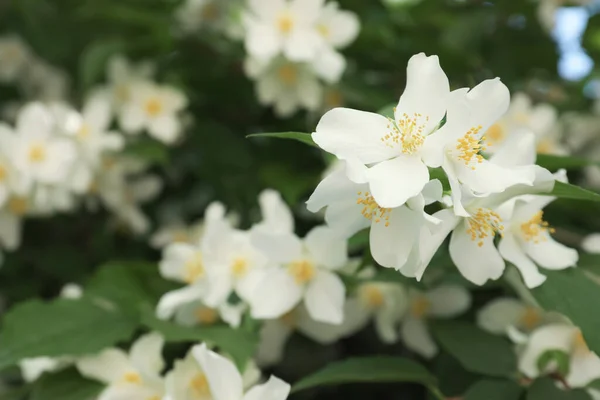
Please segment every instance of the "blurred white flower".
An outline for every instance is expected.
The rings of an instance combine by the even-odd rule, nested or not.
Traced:
[[[200,240],[203,228],[202,224],[194,224],[190,226],[186,226],[181,222],[172,222],[157,229],[150,238],[150,245],[156,249],[161,249],[172,243],[187,243],[191,244]]]
[[[0,82],[7,82],[12,83],[22,76],[28,63],[31,61],[31,53],[29,47],[17,36],[8,35],[6,36],[0,37]]]
[[[594,233],[585,237],[581,244],[582,249],[587,252],[589,253],[600,254],[600,233]]]
[[[247,305],[243,303],[239,303],[235,305],[223,302],[214,308],[208,306],[201,300],[196,300],[180,305],[177,309],[173,310],[174,314],[174,321],[179,324],[185,326],[195,326],[202,325],[209,326],[219,322],[223,321],[233,328],[238,328],[241,324],[243,313],[247,310]],[[161,310],[160,318],[168,318],[171,316]]]
[[[131,99],[131,86],[140,82],[146,82],[151,80],[155,72],[155,66],[151,63],[146,61],[133,66],[128,59],[121,55],[115,55],[108,61],[107,73],[109,84],[109,90],[115,110],[119,111],[121,107]]]

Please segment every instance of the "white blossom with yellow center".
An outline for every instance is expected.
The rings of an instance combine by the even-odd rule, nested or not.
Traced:
[[[129,354],[118,348],[111,348],[104,350],[97,355],[85,356],[76,361],[75,365],[81,374],[86,377],[106,384],[106,389],[99,395],[98,400],[114,400],[128,398],[149,400],[162,399],[164,392],[164,383],[161,374],[164,364],[161,352],[164,342],[163,338],[154,332],[141,337],[132,345]]]

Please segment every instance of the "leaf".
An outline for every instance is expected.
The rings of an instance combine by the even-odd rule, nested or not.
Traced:
[[[541,166],[549,170],[554,171],[561,169],[568,169],[566,170],[579,169],[591,165],[596,164],[588,159],[570,156],[562,156],[546,154],[537,154],[536,164]]]
[[[296,140],[314,147],[318,147],[312,138],[311,134],[298,132],[281,132],[279,133],[263,133],[251,134],[246,136],[247,138],[264,137],[270,137]]]
[[[79,61],[79,73],[80,83],[82,87],[87,89],[97,82],[104,73],[106,69],[106,64],[111,55],[125,51],[125,44],[122,40],[116,39],[103,40],[91,43],[84,49]]]
[[[477,382],[470,387],[464,396],[464,400],[518,400],[523,390],[518,384],[512,381],[506,380],[485,379]]]
[[[395,119],[394,110],[397,104],[389,104],[389,105],[380,109],[377,113],[387,118]]]
[[[528,390],[526,400],[592,400],[592,398],[584,389],[568,390],[563,390],[556,386],[556,384],[549,378],[542,378],[535,380]]]
[[[544,271],[548,278],[542,285],[532,290],[532,294],[543,308],[549,311],[556,311],[568,317],[574,324],[580,328],[588,346],[593,351],[600,355],[600,319],[593,317],[600,308],[600,286],[591,280],[579,269],[572,268],[567,270],[557,271]]]
[[[596,193],[586,189],[577,186],[562,182],[556,181],[552,192],[547,194],[548,195],[555,196],[559,198],[600,202],[600,195]]]
[[[117,310],[103,307],[86,298],[77,300],[58,299],[50,303],[44,303],[38,300],[31,300],[16,306],[6,314],[0,336],[0,369],[14,364],[24,358],[43,356],[81,355],[95,353],[120,341],[129,339],[137,327],[135,321]]]
[[[549,365],[555,365],[554,369],[562,376],[567,376],[569,372],[570,362],[570,356],[566,352],[558,350],[550,350],[544,352],[539,358],[537,362],[537,367],[539,371],[545,371]]]
[[[187,327],[174,324],[170,322],[157,319],[151,309],[145,309],[143,315],[143,324],[150,329],[161,333],[167,342],[186,342],[190,341],[199,342],[207,342],[217,346],[223,351],[229,354],[235,361],[239,369],[244,369],[249,359],[254,355],[258,341],[258,336],[238,329],[234,329],[227,326]]]
[[[124,151],[125,154],[141,159],[151,165],[159,165],[164,166],[169,164],[169,154],[167,146],[157,141],[150,139],[139,139],[139,140],[127,146]]]
[[[71,368],[60,372],[52,374],[44,374],[40,379],[35,382],[30,400],[47,400],[51,399],[70,400],[92,400],[96,398],[99,393],[103,390],[104,385],[96,381],[90,380],[83,377],[79,374],[75,368]]]
[[[321,386],[336,385],[347,383],[354,383],[413,382],[422,384],[433,392],[437,392],[436,385],[436,379],[420,364],[405,358],[385,356],[377,356],[375,357],[368,357],[352,358],[332,363],[311,375],[302,379],[292,387],[292,392],[296,392],[310,388]]]
[[[580,253],[579,255],[579,259],[577,263],[577,267],[587,270],[596,274],[600,273],[600,254]]]
[[[504,338],[490,334],[479,329],[470,323],[454,321],[436,321],[432,326],[434,335],[445,350],[457,359],[464,368],[468,371],[489,376],[506,377],[514,375],[517,370],[517,361],[511,344]]]

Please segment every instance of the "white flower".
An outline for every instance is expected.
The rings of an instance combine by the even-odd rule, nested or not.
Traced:
[[[23,74],[25,68],[31,57],[30,51],[27,45],[17,36],[5,36],[0,38],[0,81],[5,82],[13,82]]]
[[[589,253],[600,254],[600,234],[598,233],[594,233],[585,237],[581,244],[582,249],[585,251]]]
[[[479,196],[486,196],[492,193],[503,192],[507,187],[519,184],[527,184],[532,185],[535,178],[535,170],[533,166],[507,166],[487,160],[479,153],[487,148],[482,144],[484,132],[507,110],[510,97],[507,87],[497,79],[484,81],[469,91],[465,88],[454,91],[450,96],[447,113],[447,123],[430,137],[430,141],[426,145],[433,143],[436,148],[432,150],[437,156],[432,156],[430,166],[435,167],[441,166],[446,174],[451,188],[456,214],[466,216],[460,200],[461,190],[466,190]]]
[[[315,111],[320,107],[323,95],[323,87],[310,64],[292,62],[279,57],[272,60],[262,60],[255,58],[248,58],[245,63],[245,70],[247,75],[256,81],[256,91],[259,102],[263,105],[272,105],[276,114],[281,117],[289,117],[299,109],[304,108],[310,111]]]
[[[263,384],[254,386],[245,392],[243,378],[235,366],[231,361],[224,357],[207,349],[205,344],[192,347],[192,353],[195,360],[199,363],[202,376],[197,382],[200,394],[190,398],[196,399],[233,400],[260,400],[264,399],[277,400],[286,400],[290,390],[290,385],[272,375],[267,382]],[[182,398],[176,397],[171,400],[178,400]]]
[[[20,246],[22,234],[22,224],[24,216],[31,210],[31,202],[28,197],[19,195],[14,195],[9,198],[4,207],[5,208],[0,208],[0,243],[2,247],[8,250],[15,250]]]
[[[150,245],[156,249],[161,249],[172,243],[194,243],[200,240],[202,228],[201,224],[195,224],[191,226],[185,226],[182,222],[176,221],[165,225],[156,231],[150,238]]]
[[[0,124],[0,207],[2,207],[8,200],[11,193],[22,184],[24,183],[21,176],[15,168],[12,161],[14,141],[14,135],[10,127]]]
[[[556,363],[551,363],[543,370],[539,370],[539,360],[547,351],[559,351],[565,353],[568,358],[568,372],[564,379],[569,386],[574,388],[583,387],[600,377],[600,358],[588,348],[580,330],[576,327],[564,324],[554,324],[541,327],[532,333],[519,358],[519,370],[529,378],[535,378],[553,371],[556,367]]]
[[[118,110],[131,99],[131,86],[139,82],[144,82],[150,80],[154,74],[154,65],[148,62],[143,62],[136,65],[131,65],[128,59],[121,55],[116,55],[111,58],[108,63],[107,72],[109,83],[111,96],[115,109]]]
[[[279,192],[271,189],[266,189],[259,194],[258,201],[263,219],[260,223],[254,225],[252,229],[255,231],[259,230],[267,233],[278,234],[284,234],[293,233],[294,229],[294,221],[292,213]]]
[[[435,143],[428,144],[429,136],[438,126],[446,112],[446,107],[450,93],[448,79],[440,66],[437,56],[426,57],[423,53],[411,57],[407,69],[407,86],[395,110],[395,119],[391,120],[377,114],[342,108],[333,109],[323,116],[312,136],[314,141],[323,149],[358,166],[366,165],[371,167],[366,169],[354,168],[356,173],[349,174],[350,179],[358,183],[369,182],[369,191],[379,207],[390,208],[401,206],[409,199],[420,194],[429,180],[429,172],[423,158],[428,156],[422,151],[435,149]]]
[[[164,341],[158,334],[152,333],[141,337],[132,345],[129,354],[118,348],[109,348],[96,355],[83,357],[76,362],[76,367],[83,376],[105,383],[107,386],[97,400],[118,400],[122,399],[141,400],[161,400],[164,393],[164,384],[160,374],[165,365],[161,353]]]
[[[23,359],[18,363],[24,380],[27,382],[34,382],[43,374],[47,372],[53,372],[61,370],[71,363],[61,358],[41,357],[34,358],[29,358]]]
[[[248,0],[248,10],[245,16],[246,35],[245,42],[247,53],[253,57],[269,60],[282,53],[290,61],[309,61],[313,60],[321,46],[323,41],[315,27],[322,11],[323,0],[273,0],[269,1],[259,0]]]
[[[407,315],[402,323],[400,334],[405,346],[426,358],[431,358],[437,354],[438,349],[427,327],[426,320],[429,318],[452,318],[457,316],[466,311],[471,306],[471,298],[469,293],[464,287],[449,285],[443,285],[426,292],[421,292],[415,289],[409,289],[409,310]]]
[[[20,111],[16,125],[16,134],[13,139],[14,143],[13,161],[15,166],[27,179],[44,184],[58,184],[63,182],[71,171],[77,152],[74,143],[68,139],[55,134],[55,121],[49,110],[39,103],[30,103]]]
[[[244,303],[240,303],[233,305],[226,302],[221,303],[217,308],[208,307],[202,300],[196,300],[179,306],[174,312],[174,319],[178,324],[186,326],[211,325],[216,323],[221,320],[225,322],[233,328],[238,328],[241,322],[243,314],[247,307]],[[161,314],[161,317],[167,318],[171,315]]]
[[[171,144],[178,139],[182,129],[181,122],[178,113],[187,106],[187,99],[181,91],[173,87],[164,85],[161,86],[150,82],[136,82],[130,86],[129,100],[122,106],[119,119],[121,128],[128,133],[138,133],[145,128],[151,136],[164,143]]]
[[[226,28],[227,18],[232,1],[230,0],[187,0],[174,12],[179,26],[178,27],[184,33],[189,34],[194,33],[206,27],[216,30],[221,30]]]

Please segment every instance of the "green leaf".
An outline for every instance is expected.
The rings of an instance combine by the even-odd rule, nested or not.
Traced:
[[[258,341],[258,336],[238,329],[233,329],[227,326],[189,327],[181,326],[170,322],[157,319],[151,309],[145,309],[143,315],[143,324],[150,329],[161,333],[167,342],[206,342],[215,345],[234,359],[239,369],[244,369],[249,359],[254,355]]]
[[[129,339],[137,327],[135,321],[117,310],[98,304],[87,298],[77,300],[58,299],[50,303],[44,303],[38,300],[31,300],[16,306],[6,314],[0,335],[0,369],[14,364],[24,358],[43,356],[81,355],[95,353],[120,341]]]
[[[490,334],[481,330],[469,323],[454,321],[436,321],[432,326],[434,335],[445,350],[457,359],[464,368],[468,371],[489,376],[506,377],[513,376],[517,370],[517,361],[511,344],[504,338]]]
[[[542,285],[532,290],[532,294],[544,309],[558,312],[569,318],[574,324],[580,328],[588,346],[593,351],[600,354],[600,319],[593,317],[600,308],[600,286],[591,280],[579,269],[570,269],[559,271],[544,271],[548,278]]]
[[[505,380],[485,379],[477,382],[468,389],[464,396],[464,400],[518,400],[523,390],[518,384],[512,381]]]
[[[394,113],[394,109],[396,106],[396,104],[391,104],[387,106],[380,109],[377,113],[387,118],[395,119]]]
[[[263,133],[251,134],[246,136],[247,138],[264,137],[270,137],[296,140],[314,147],[318,147],[312,138],[311,134],[298,132],[281,132],[279,133]]]
[[[526,400],[592,400],[592,398],[584,389],[566,390],[561,389],[549,378],[542,378],[535,380],[528,390]]]
[[[159,165],[164,166],[169,164],[169,154],[167,146],[157,141],[150,139],[140,139],[135,142],[127,146],[124,151],[125,154],[141,159],[151,165]]]
[[[559,198],[600,202],[600,195],[596,193],[586,189],[577,186],[562,182],[556,181],[552,192],[547,194],[548,195],[555,196]]]
[[[579,259],[577,263],[577,267],[583,269],[587,270],[596,274],[600,274],[600,254],[579,253]]]
[[[51,399],[70,400],[92,400],[96,398],[99,393],[103,390],[104,385],[96,381],[90,380],[83,377],[79,374],[75,368],[71,368],[60,372],[52,374],[45,374],[38,380],[34,384],[30,400],[47,400]]]
[[[565,169],[569,170],[578,169],[594,164],[595,163],[588,160],[588,159],[570,156],[562,156],[546,154],[537,154],[536,164],[541,166],[549,170],[554,171],[561,169]]]
[[[104,39],[93,43],[92,43],[85,48],[79,60],[79,74],[81,86],[86,89],[91,87],[95,83],[103,76],[106,70],[106,65],[109,58],[113,55],[124,51],[125,47],[125,43],[121,40],[117,39],[112,39],[108,40]]]
[[[306,389],[320,386],[337,385],[347,383],[356,383],[411,382],[419,383],[429,388],[432,392],[437,393],[436,380],[423,366],[409,359],[397,357],[379,356],[371,357],[352,358],[332,363],[311,375],[302,379],[292,387],[292,392],[297,392]]]
[[[550,350],[545,352],[538,358],[537,366],[539,371],[545,371],[550,364],[558,366],[554,369],[562,376],[567,376],[569,372],[570,362],[570,356],[566,352],[559,350]]]

